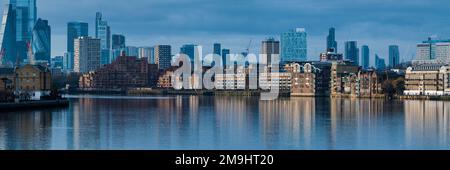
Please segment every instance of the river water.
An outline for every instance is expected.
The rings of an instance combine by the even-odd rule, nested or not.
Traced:
[[[358,150],[375,149],[450,149],[450,102],[444,101],[357,99],[305,98],[283,98],[272,101],[262,101],[254,97],[189,96],[139,97],[107,96],[69,96],[71,105],[67,108],[54,108],[12,112],[0,111],[0,149],[23,150],[84,150],[88,149],[105,150],[115,149],[124,150],[170,150],[175,149],[200,150],[228,150],[329,150],[354,149]]]

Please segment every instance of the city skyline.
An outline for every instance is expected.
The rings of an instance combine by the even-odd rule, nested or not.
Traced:
[[[377,54],[386,59],[388,58],[388,44],[396,44],[400,46],[401,61],[411,59],[416,53],[415,47],[417,43],[429,36],[438,35],[442,38],[447,37],[448,25],[438,25],[448,21],[444,11],[449,5],[438,0],[429,2],[409,1],[400,3],[384,1],[369,1],[354,3],[347,1],[333,2],[317,1],[283,1],[279,4],[269,0],[265,5],[256,1],[247,1],[239,5],[231,4],[222,10],[224,1],[205,2],[200,0],[187,2],[165,1],[138,1],[123,8],[125,1],[112,1],[98,0],[87,3],[82,2],[38,0],[38,16],[48,20],[52,28],[52,56],[60,56],[65,52],[66,32],[66,22],[77,21],[89,23],[89,35],[94,37],[95,13],[100,11],[108,20],[112,34],[124,34],[127,38],[127,45],[136,46],[151,46],[159,44],[171,44],[177,50],[181,45],[190,43],[202,45],[206,53],[212,53],[212,44],[217,42],[231,49],[232,53],[243,53],[248,45],[249,40],[253,39],[250,52],[257,53],[260,49],[258,41],[261,41],[268,37],[276,37],[287,30],[302,27],[308,30],[308,60],[318,60],[320,53],[326,49],[326,37],[330,27],[336,27],[336,39],[340,45],[337,51],[343,51],[343,45],[345,41],[354,40],[371,47],[372,54]],[[78,6],[86,12],[79,14],[65,10],[64,6]],[[215,10],[207,17],[199,14],[207,13],[207,11],[196,11],[197,7],[204,7],[209,6]],[[266,9],[272,5],[278,13],[271,15],[263,13],[260,9]],[[272,18],[273,23],[263,28],[258,27],[265,18]],[[162,10],[170,7],[175,9],[183,7],[189,15],[178,14],[175,10]],[[355,17],[359,13],[367,14],[364,10],[373,9],[375,5],[379,10],[373,11],[363,18]],[[232,15],[233,11],[247,13],[242,18],[237,20]],[[411,15],[410,10],[416,11],[417,17],[403,18],[406,14]],[[128,11],[125,15],[115,12],[120,6],[121,10]],[[156,9],[143,12],[132,12],[136,9]],[[342,8],[347,8],[349,12],[343,15],[339,13]],[[374,55],[371,55],[371,61],[370,65],[374,65]],[[314,12],[318,6],[321,13]],[[419,18],[433,18],[430,20],[423,20]],[[1,4],[5,4],[5,0],[0,0]],[[387,12],[393,9],[397,10],[394,12]],[[315,20],[320,19],[320,24]],[[433,10],[433,13],[425,12]],[[245,27],[241,25],[253,25]]]

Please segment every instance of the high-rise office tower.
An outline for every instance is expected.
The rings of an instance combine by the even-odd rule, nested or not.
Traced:
[[[114,62],[116,58],[121,55],[124,50],[125,52],[126,45],[125,40],[125,36],[123,35],[117,34],[113,34],[112,37],[112,55],[110,57],[111,63],[113,60]]]
[[[214,45],[213,53],[217,55],[221,56],[221,44],[219,43],[214,43],[213,47]]]
[[[100,51],[101,51],[100,44],[100,39],[93,38],[89,37],[80,37],[74,40],[74,60],[75,58],[74,67],[74,72],[85,73],[85,72],[94,71],[100,67],[101,66],[100,59],[101,58]]]
[[[104,21],[102,18],[102,13],[98,12],[96,13],[95,28],[95,37],[101,40],[101,63],[102,65],[111,63],[110,59],[111,47],[111,35],[110,28],[108,25],[107,21]]]
[[[450,61],[450,43],[436,43],[435,56],[436,54],[436,60],[438,60],[445,63],[449,63]]]
[[[228,66],[226,65],[230,63],[227,63],[227,58],[230,56],[228,56],[230,53],[230,49],[222,49],[221,53],[223,54],[221,54],[222,58],[222,62],[224,63],[222,63],[225,69],[225,66]]]
[[[267,55],[267,59],[266,64],[270,65],[271,64],[275,64],[277,63],[272,63],[272,59],[271,61],[272,55],[280,54],[280,42],[275,40],[274,38],[269,38],[263,41],[262,42],[261,54],[265,54]],[[264,61],[259,61],[262,62]]]
[[[338,49],[337,48],[337,42],[335,38],[335,27],[334,29],[333,27],[329,29],[329,33],[327,37],[327,52],[333,52],[337,53]]]
[[[126,47],[125,41],[125,37],[124,35],[114,34],[112,36],[112,49],[122,49]]]
[[[381,58],[376,54],[375,55],[375,64],[377,69],[380,70],[384,70],[386,67],[385,59]]]
[[[196,56],[195,53],[198,46],[199,45],[189,44],[185,44],[187,45],[183,45],[180,49],[180,54],[184,54],[188,56],[192,64],[194,61]]]
[[[148,63],[153,64],[154,64],[154,48],[152,47],[138,47],[138,58],[147,58]]]
[[[297,28],[281,34],[281,61],[286,62],[293,62],[306,61],[307,59],[307,34],[305,29],[303,28]]]
[[[7,63],[13,63],[22,62],[28,58],[30,53],[29,52],[31,48],[32,44],[32,32],[37,19],[37,15],[36,0],[9,0],[4,11],[2,23],[2,31],[0,34],[1,49],[3,57]],[[16,44],[12,43],[13,38]]]
[[[169,45],[158,45],[154,47],[155,62],[160,70],[164,70],[170,67],[171,65],[172,56],[171,53],[171,46]]]
[[[359,49],[356,41],[347,41],[345,44],[345,59],[353,61],[355,65],[360,65],[359,60]]]
[[[370,50],[368,46],[367,45],[363,45],[361,49],[361,61],[362,59],[361,63],[363,68],[365,69],[369,68],[370,62]]]
[[[34,61],[40,63],[47,62],[49,65],[51,62],[51,28],[49,25],[47,20],[43,20],[39,18],[37,21],[33,30],[33,38],[32,36],[33,47],[32,45],[34,56]]]
[[[126,55],[129,56],[138,57],[139,55],[139,48],[135,46],[126,46],[125,51]]]
[[[389,67],[393,67],[397,66],[400,62],[399,59],[400,61],[399,47],[396,45],[390,45],[389,48]]]
[[[73,68],[74,64],[74,40],[80,37],[84,37],[88,36],[88,23],[78,22],[69,22],[67,25],[67,45],[68,63],[69,61],[68,66],[70,66],[71,67],[66,69],[69,70],[69,71],[75,69]]]
[[[13,66],[16,61],[17,56],[16,45],[16,27],[15,20],[16,22],[15,15],[16,17],[15,11],[12,7],[12,4],[7,4],[5,7],[3,17],[1,28],[0,37],[0,64],[4,65],[8,65]]]

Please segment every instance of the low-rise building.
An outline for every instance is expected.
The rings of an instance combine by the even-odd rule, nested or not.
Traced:
[[[449,81],[450,67],[446,65],[442,64],[421,64],[423,65],[418,65],[407,68],[405,78],[405,89],[404,94],[407,95],[450,95],[450,86]]]
[[[285,66],[285,70],[292,73],[291,84],[291,96],[329,96],[330,92],[330,75],[331,63],[325,62],[304,62],[300,63],[290,63]]]
[[[93,72],[89,72],[80,77],[80,88],[103,89],[122,89],[144,87],[149,87],[149,66],[147,58],[139,58],[131,56],[126,56],[123,54],[110,64],[105,65]]]
[[[160,88],[168,89],[172,89],[175,88],[174,83],[173,85],[172,79],[175,78],[174,75],[175,71],[179,68],[177,67],[170,67],[166,69],[165,69],[160,75],[158,79],[157,87]],[[182,87],[182,78],[179,77],[178,80],[179,83],[176,83],[176,84],[178,88],[176,89],[181,89],[178,87]]]
[[[356,87],[356,83],[359,71],[360,71],[360,67],[349,63],[343,62],[333,62],[331,68],[331,94],[332,96],[344,94],[348,94],[355,95],[357,90]]]
[[[42,96],[49,95],[51,91],[52,79],[51,70],[47,67],[40,65],[30,65],[28,64],[23,66],[16,69],[16,73],[17,77],[15,83],[16,89],[21,93],[26,93],[31,97],[28,99],[35,100],[40,100]]]
[[[0,92],[6,92],[8,90],[12,90],[14,86],[15,76],[15,69],[13,68],[0,68]]]

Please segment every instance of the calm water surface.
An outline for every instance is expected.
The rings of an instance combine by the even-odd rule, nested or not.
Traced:
[[[393,101],[361,99],[296,98],[260,102],[257,98],[190,96],[154,97],[83,96],[71,96],[70,107],[29,111],[10,112],[0,111],[0,149],[36,149],[40,150],[55,149],[99,149],[103,150],[114,149],[140,150],[173,149],[275,149],[442,149],[450,149],[450,102],[442,101],[397,100]]]

